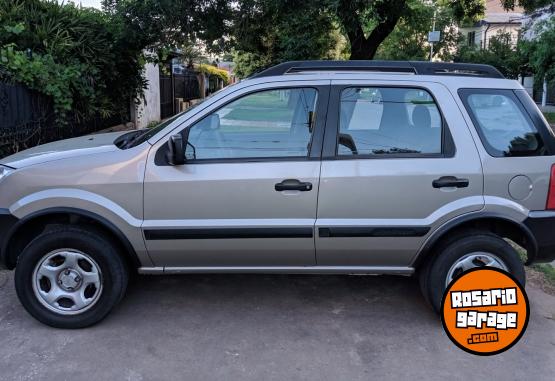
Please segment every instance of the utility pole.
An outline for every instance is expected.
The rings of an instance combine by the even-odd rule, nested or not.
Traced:
[[[434,9],[433,23],[432,27],[432,31],[429,36],[430,48],[430,62],[432,62],[433,58],[433,47],[435,38],[432,38],[432,35],[436,36],[435,35],[436,17],[436,15],[437,11]],[[439,41],[439,40],[440,39],[436,40]]]

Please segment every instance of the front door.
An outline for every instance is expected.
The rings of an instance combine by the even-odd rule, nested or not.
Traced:
[[[407,81],[400,82],[358,81],[333,81],[321,176],[318,207],[316,247],[318,266],[377,266],[379,271],[408,272],[416,254],[431,232],[449,219],[461,214],[481,209],[484,203],[482,194],[483,182],[481,163],[470,132],[451,93],[441,85],[433,83],[424,84]]]
[[[179,166],[170,166],[160,158],[159,150],[164,150],[165,145],[154,146],[149,157],[145,176],[144,235],[148,251],[156,266],[179,267],[258,267],[307,266],[315,264],[314,229],[316,214],[320,166],[319,158],[321,147],[329,86],[321,84],[294,86],[280,85],[269,90],[244,90],[229,96],[217,110],[198,117],[180,132],[188,142],[186,150],[186,164]]]

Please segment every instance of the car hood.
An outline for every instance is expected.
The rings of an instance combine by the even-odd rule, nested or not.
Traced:
[[[91,154],[115,151],[120,149],[114,143],[117,137],[130,131],[124,131],[122,132],[116,132],[101,134],[91,135],[52,142],[25,150],[4,158],[0,160],[0,164],[6,165],[13,168],[20,168],[40,163],[82,156]]]

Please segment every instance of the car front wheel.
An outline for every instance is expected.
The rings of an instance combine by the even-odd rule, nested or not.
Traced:
[[[27,311],[38,320],[50,326],[60,328],[82,328],[95,324],[104,318],[123,297],[128,283],[128,273],[125,262],[117,252],[113,244],[99,233],[82,228],[67,226],[60,226],[42,233],[29,243],[18,259],[15,275],[15,285],[18,297]]]

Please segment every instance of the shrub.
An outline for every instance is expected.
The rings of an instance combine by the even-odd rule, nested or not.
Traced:
[[[224,84],[225,85],[229,84],[230,79],[229,76],[228,72],[224,70],[210,65],[204,64],[200,64],[195,66],[195,69],[198,71],[206,74],[215,76],[223,80]]]
[[[74,111],[77,116],[85,118],[99,115],[105,117],[117,114],[127,113],[130,101],[140,95],[146,84],[142,72],[144,64],[143,48],[129,38],[126,28],[101,11],[90,8],[77,7],[73,3],[61,4],[55,1],[25,0],[0,0],[0,69],[11,79],[52,97],[58,117],[61,121],[69,110]]]

